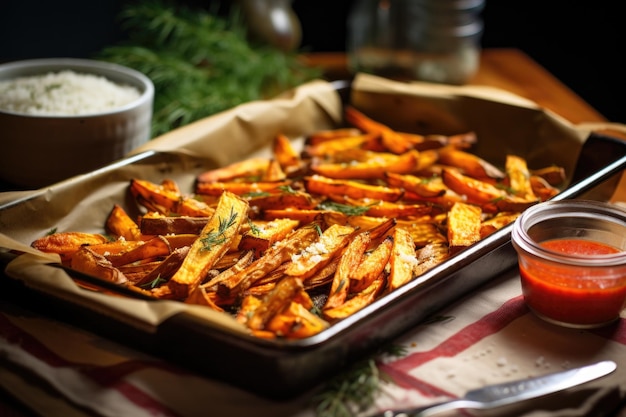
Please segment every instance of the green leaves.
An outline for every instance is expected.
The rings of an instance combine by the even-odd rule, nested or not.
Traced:
[[[219,223],[218,230],[212,230],[204,236],[205,237],[200,238],[203,244],[203,250],[210,251],[214,246],[222,244],[226,241],[226,231],[235,224],[237,217],[237,212],[236,214],[231,207],[231,211],[229,215],[226,219],[219,217]]]
[[[267,45],[253,44],[247,40],[246,28],[236,9],[227,19],[204,10],[195,10],[161,1],[146,0],[129,5],[120,14],[121,22],[129,37],[128,42],[103,49],[98,58],[134,68],[148,76],[155,84],[155,94],[152,135],[157,136],[173,129],[246,102],[270,97],[319,76],[319,70],[312,69],[299,62],[296,55],[290,55]]]

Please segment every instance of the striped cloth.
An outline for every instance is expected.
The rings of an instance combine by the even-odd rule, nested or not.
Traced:
[[[381,357],[377,366],[391,379],[382,385],[374,407],[361,415],[392,407],[422,405],[462,395],[467,391],[484,385],[539,375],[608,359],[618,362],[618,371],[604,378],[567,391],[558,396],[537,400],[494,412],[488,415],[539,417],[606,415],[620,405],[626,394],[626,322],[623,318],[613,326],[591,331],[561,328],[541,321],[527,310],[522,297],[517,274],[512,272],[440,312],[440,320],[418,326],[394,342],[408,351],[401,357]],[[92,333],[23,310],[7,304],[0,312],[0,386],[41,415],[70,417],[77,416],[209,416],[302,417],[315,415],[308,395],[286,402],[274,402],[191,372],[102,338]]]

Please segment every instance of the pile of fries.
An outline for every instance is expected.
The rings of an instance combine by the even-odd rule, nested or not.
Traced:
[[[129,188],[143,214],[133,220],[121,206],[115,205],[105,222],[107,235],[76,232],[57,232],[33,241],[32,246],[43,251],[58,253],[65,265],[84,273],[126,286],[156,298],[198,304],[233,315],[257,337],[294,339],[312,336],[406,283],[458,252],[515,220],[525,208],[554,196],[565,176],[560,166],[530,170],[524,159],[509,154],[502,170],[469,152],[478,139],[472,132],[451,136],[425,136],[399,132],[372,119],[350,106],[345,111],[347,126],[308,135],[301,151],[296,151],[291,141],[281,134],[275,138],[270,158],[252,158],[199,174],[193,194],[181,192],[177,184],[168,179],[159,184],[133,178]]]

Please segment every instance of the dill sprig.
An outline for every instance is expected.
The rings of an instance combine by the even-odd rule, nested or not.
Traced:
[[[378,368],[376,358],[372,357],[359,361],[344,372],[331,379],[318,395],[314,396],[313,401],[317,417],[355,417],[358,413],[367,409],[373,405],[377,395],[381,389],[381,384],[385,378]],[[381,354],[396,356],[403,356],[406,352],[404,348],[395,344],[384,349]]]
[[[295,53],[287,53],[265,44],[254,44],[248,39],[246,27],[236,6],[227,18],[205,10],[176,5],[163,0],[145,0],[127,5],[120,14],[121,25],[128,34],[128,39],[120,44],[104,48],[96,57],[133,68],[147,75],[155,84],[155,95],[152,134],[156,136],[199,119],[249,101],[266,98],[319,76],[321,71],[307,67],[299,61]]]
[[[231,211],[228,218],[224,218],[220,217],[219,222],[218,229],[209,231],[205,236],[200,239],[203,244],[203,250],[210,251],[214,246],[222,244],[226,241],[226,231],[236,222],[237,215],[231,206]]]

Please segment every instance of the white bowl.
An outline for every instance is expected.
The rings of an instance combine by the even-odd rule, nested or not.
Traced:
[[[20,187],[33,188],[46,186],[79,174],[87,173],[124,157],[128,152],[149,140],[155,87],[148,77],[138,71],[112,63],[81,59],[65,58],[51,58],[19,61],[0,65],[0,81],[67,70],[71,70],[77,73],[102,76],[115,83],[136,87],[140,93],[139,98],[123,106],[95,114],[59,116],[25,114],[0,109],[0,133],[2,148],[0,155],[0,181]]]

